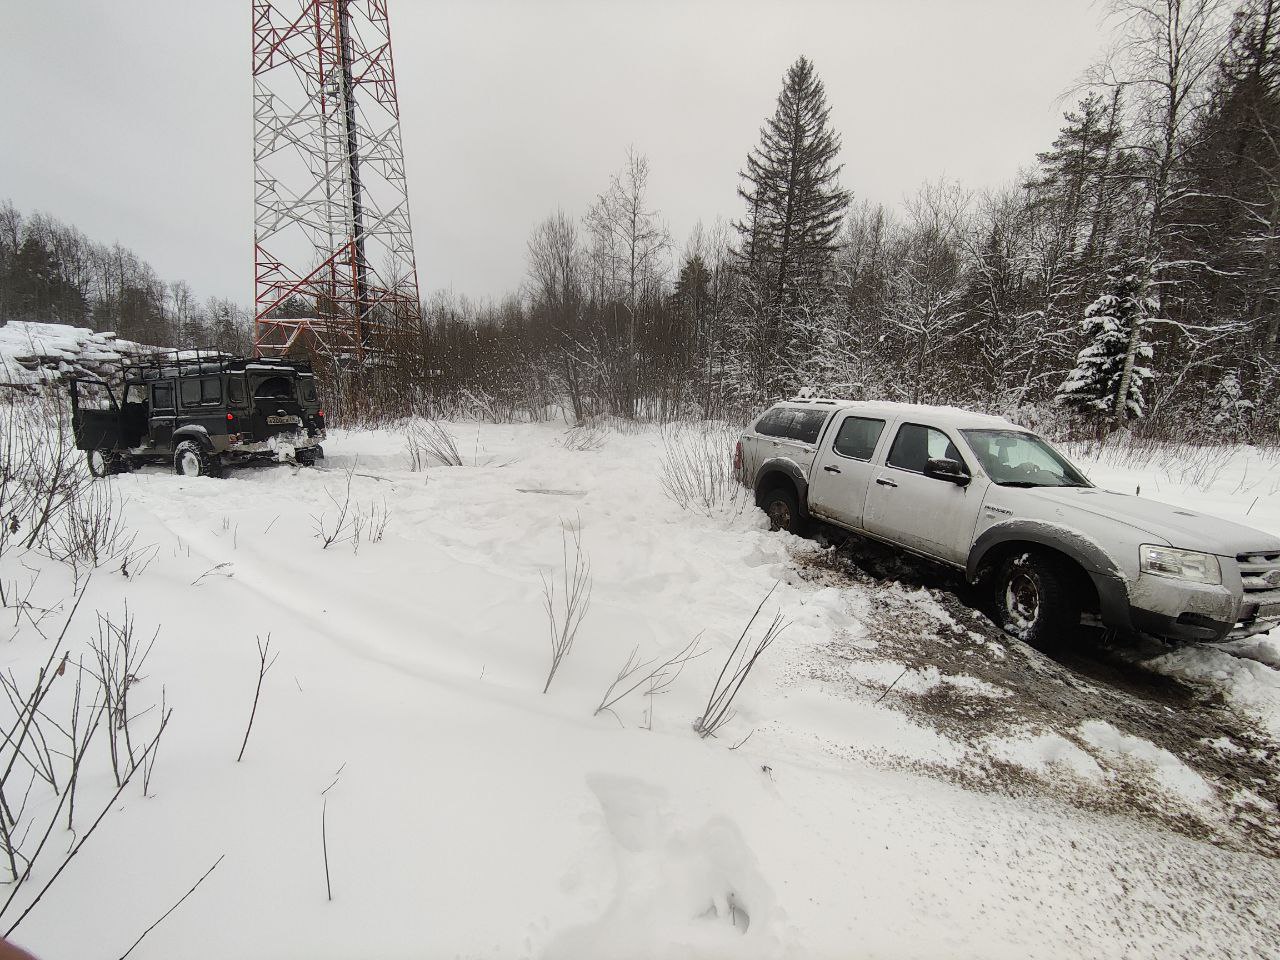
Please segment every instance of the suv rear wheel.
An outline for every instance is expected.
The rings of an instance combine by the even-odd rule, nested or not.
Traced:
[[[215,476],[219,474],[219,465],[217,460],[203,450],[199,443],[191,440],[185,440],[177,445],[174,455],[175,474],[186,476],[200,476],[204,475]]]
[[[1024,551],[1009,557],[998,566],[993,580],[995,612],[998,624],[1008,633],[1034,646],[1048,648],[1059,646],[1078,632],[1082,610],[1081,600],[1072,573],[1065,564],[1051,557]]]

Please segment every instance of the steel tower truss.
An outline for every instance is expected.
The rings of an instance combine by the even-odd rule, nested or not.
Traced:
[[[255,204],[255,352],[262,357],[317,351],[343,360],[381,349],[391,333],[421,318],[386,0],[252,0]]]

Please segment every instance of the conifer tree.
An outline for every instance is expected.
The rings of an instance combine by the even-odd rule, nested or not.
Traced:
[[[742,259],[755,277],[765,280],[775,309],[796,304],[829,271],[849,196],[837,183],[841,167],[836,161],[841,139],[831,126],[824,86],[810,61],[802,55],[787,71],[774,113],[761,129],[760,141],[748,155],[746,169],[740,173],[739,195],[748,203],[746,219],[734,225],[742,236]]]
[[[1152,305],[1145,295],[1145,265],[1139,260],[1131,260],[1123,267],[1109,270],[1106,290],[1086,310],[1082,326],[1087,343],[1078,355],[1076,366],[1059,388],[1056,399],[1060,403],[1090,418],[1100,420],[1114,416],[1116,410],[1123,410],[1125,418],[1141,418],[1146,412],[1144,389],[1153,375],[1148,363],[1153,357],[1152,347],[1142,336],[1143,319]],[[1136,327],[1138,341],[1134,355],[1138,360],[1126,371],[1126,363]]]

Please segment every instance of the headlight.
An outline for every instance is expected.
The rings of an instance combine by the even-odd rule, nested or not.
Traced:
[[[1222,581],[1220,565],[1217,558],[1211,554],[1153,545],[1141,545],[1140,550],[1140,572],[1153,575],[1219,585]]]

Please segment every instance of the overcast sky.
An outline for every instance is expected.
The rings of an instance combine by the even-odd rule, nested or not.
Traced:
[[[861,198],[897,205],[923,181],[945,175],[978,190],[1007,182],[1053,140],[1065,105],[1060,99],[1105,42],[1097,5],[1082,0],[391,0],[391,15],[420,282],[424,293],[443,287],[475,297],[498,296],[523,282],[528,231],[557,205],[579,216],[622,162],[629,143],[650,158],[652,198],[680,246],[695,221],[737,216],[736,175],[774,103],[785,68],[803,52],[813,60],[826,85],[834,123],[843,136],[843,184]],[[252,302],[252,183],[249,0],[0,0],[0,130],[0,197],[76,224],[94,240],[124,243],[150,262],[166,280],[187,279],[198,293]]]

